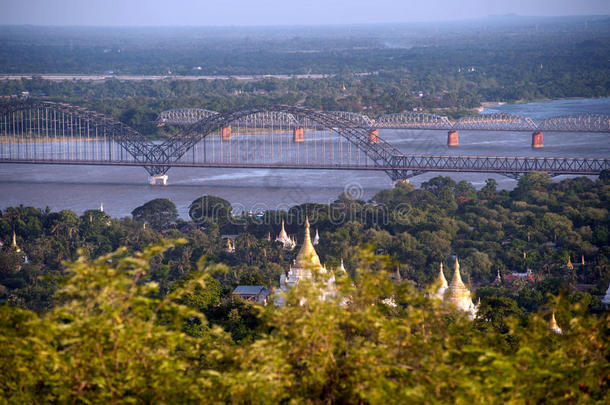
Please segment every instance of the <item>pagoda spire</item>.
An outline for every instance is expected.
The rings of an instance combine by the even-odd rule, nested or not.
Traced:
[[[395,281],[399,283],[402,282],[402,277],[400,273],[400,269],[398,265],[396,267],[394,278]]]
[[[459,262],[457,256],[456,257],[454,268],[454,274],[451,285],[451,289],[453,290],[457,288],[461,289],[465,289],[466,287],[463,282],[461,276],[460,271],[460,267]]]
[[[560,334],[562,334],[562,329],[559,327],[555,318],[555,312],[553,309],[551,318],[549,322],[549,328],[554,332]]]
[[[566,266],[567,266],[568,269],[573,270],[573,265],[571,261],[571,256],[569,256],[569,258]]]
[[[460,273],[460,267],[457,255],[454,270],[454,275],[450,286],[449,287],[449,292],[446,298],[448,302],[454,305],[459,309],[465,311],[470,312],[473,319],[476,314],[476,309],[472,301],[471,291],[466,287],[462,280]]]
[[[306,217],[305,224],[305,235],[303,244],[297,256],[296,260],[298,267],[303,268],[309,268],[322,269],[321,263],[319,258],[311,241],[310,226],[307,215]]]
[[[448,287],[448,283],[443,271],[443,264],[441,261],[440,266],[440,268],[438,278],[438,283],[440,284],[435,294],[437,298],[444,299],[445,292],[447,291]]]
[[[501,273],[500,275],[500,270],[498,267],[497,272],[497,274],[495,279],[493,283],[494,284],[501,284],[502,282]]]
[[[15,230],[13,230],[12,241],[12,246],[16,251],[17,252],[21,252],[21,250],[17,244],[16,238],[16,234]]]
[[[448,287],[448,283],[445,277],[443,270],[443,264],[441,261],[440,266],[439,275],[438,279],[441,285],[440,288],[442,288],[446,290]]]
[[[285,222],[283,218],[282,217],[281,229],[280,233],[275,240],[283,244],[284,249],[287,249],[292,250],[296,246],[296,242],[287,235],[285,228]]]

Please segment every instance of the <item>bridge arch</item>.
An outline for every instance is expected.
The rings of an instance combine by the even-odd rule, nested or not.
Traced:
[[[0,163],[109,165],[143,166],[151,176],[162,175],[173,166],[202,167],[250,167],[345,169],[374,170],[384,171],[393,179],[405,178],[428,171],[465,171],[509,174],[544,171],[554,174],[582,174],[593,175],[610,168],[610,159],[602,158],[447,156],[422,156],[405,154],[380,138],[371,139],[375,128],[409,128],[411,124],[420,129],[433,129],[437,126],[454,129],[489,130],[493,131],[530,130],[568,132],[610,132],[610,116],[599,114],[585,114],[534,121],[526,117],[504,114],[482,114],[453,122],[445,117],[411,113],[381,117],[370,126],[365,118],[357,114],[319,111],[299,106],[285,106],[261,107],[227,113],[199,110],[204,118],[181,128],[174,135],[163,142],[152,142],[134,129],[112,118],[85,108],[62,103],[30,100],[0,104]],[[309,160],[297,160],[285,166],[286,156],[265,165],[255,164],[251,161],[235,164],[237,160],[218,162],[183,159],[188,151],[195,151],[199,141],[207,139],[213,132],[230,125],[255,126],[266,129],[257,132],[273,143],[274,127],[278,123],[296,131],[310,130],[313,138],[321,131],[328,140],[328,131],[339,135],[331,137],[337,144],[346,145],[365,157],[365,164],[351,164],[341,161],[337,164],[323,152],[323,163],[313,163]],[[256,158],[262,161],[271,155],[264,154]],[[281,136],[286,139],[286,133],[280,128]],[[294,150],[308,143],[303,141]]]
[[[237,123],[246,124],[256,122],[266,126],[266,121],[260,117],[269,117],[276,120],[280,117],[288,124],[296,128],[324,129],[334,132],[363,152],[373,161],[375,165],[391,167],[394,156],[401,154],[400,151],[382,139],[378,139],[375,143],[370,141],[370,127],[364,119],[355,117],[351,114],[337,114],[337,112],[323,112],[300,106],[276,105],[275,106],[255,108],[215,115],[211,115],[207,118],[194,123],[161,144],[155,146],[155,155],[157,159],[157,174],[164,174],[172,163],[178,160],[199,142],[214,132],[224,127]]]

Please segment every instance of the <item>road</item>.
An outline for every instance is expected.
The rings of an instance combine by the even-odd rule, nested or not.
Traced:
[[[188,81],[207,80],[225,80],[234,79],[240,81],[255,81],[267,78],[272,78],[286,80],[294,78],[299,79],[321,79],[334,76],[330,74],[311,74],[289,75],[237,75],[233,76],[223,75],[186,76],[170,75],[94,75],[72,74],[0,74],[0,80],[11,80],[30,79],[34,76],[42,77],[43,79],[53,81],[70,81],[74,80],[91,81],[103,81],[107,79],[116,79],[122,81],[166,80],[184,80]]]

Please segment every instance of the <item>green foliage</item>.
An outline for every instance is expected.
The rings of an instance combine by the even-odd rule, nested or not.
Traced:
[[[141,206],[136,208],[132,212],[132,214],[134,221],[148,223],[157,231],[168,228],[173,223],[177,220],[178,216],[176,207],[174,203],[167,199],[158,198],[148,202]]]
[[[177,242],[166,241],[129,256],[124,248],[94,260],[81,257],[67,268],[69,276],[59,293],[57,306],[42,316],[6,305],[0,307],[0,395],[9,403],[71,402],[199,403],[431,403],[605,403],[610,383],[608,362],[610,322],[607,312],[598,318],[586,314],[581,304],[570,304],[561,298],[554,303],[563,335],[550,331],[546,313],[525,317],[510,299],[484,299],[482,316],[473,323],[464,315],[415,290],[411,283],[394,283],[377,268],[387,269],[392,263],[368,250],[361,253],[355,279],[339,278],[339,297],[324,302],[318,298],[319,281],[303,282],[288,292],[286,306],[248,310],[248,303],[232,304],[227,319],[236,326],[243,325],[247,316],[258,324],[258,333],[236,343],[218,328],[210,328],[203,314],[182,304],[210,288],[210,270],[204,270],[162,298],[156,283],[147,280],[156,257]]]
[[[189,216],[194,223],[206,224],[211,221],[217,225],[222,229],[228,229],[230,225],[235,223],[233,216],[231,203],[224,199],[213,196],[205,195],[194,200],[189,207]]]

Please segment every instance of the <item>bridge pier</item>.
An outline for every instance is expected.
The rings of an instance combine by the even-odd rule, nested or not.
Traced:
[[[298,127],[300,128],[295,128],[293,132],[293,141],[296,143],[300,143],[304,142],[304,131],[302,127]]]
[[[165,186],[166,185],[167,185],[168,176],[165,174],[161,175],[151,176],[149,176],[149,181],[150,185],[156,185],[157,183],[157,181],[161,181],[161,184]]]
[[[532,145],[531,145],[533,149],[540,149],[544,147],[543,142],[543,133],[539,131],[532,133]]]
[[[373,129],[369,131],[369,142],[372,144],[377,144],[379,141],[379,133],[377,129]]]
[[[230,126],[222,127],[221,132],[221,140],[224,141],[229,141],[231,138],[231,126],[229,125]]]
[[[449,130],[448,133],[447,142],[447,146],[451,147],[455,147],[459,146],[458,130]]]

